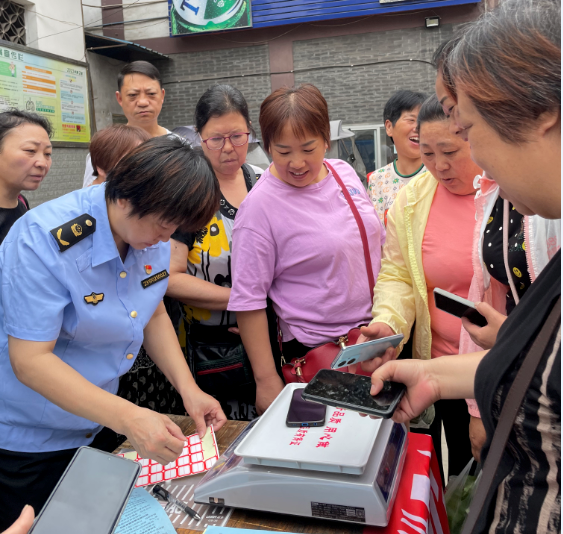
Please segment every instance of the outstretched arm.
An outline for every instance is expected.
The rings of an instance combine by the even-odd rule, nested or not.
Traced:
[[[137,406],[96,386],[54,354],[55,341],[39,342],[24,340],[9,336],[9,354],[12,367],[18,380],[67,412],[108,427],[120,434],[125,434],[142,457],[154,459],[162,464],[166,464],[178,457],[183,448],[184,437],[179,427],[167,417]]]
[[[391,381],[403,383],[407,386],[407,391],[393,416],[393,420],[400,423],[406,422],[421,414],[425,409],[438,400],[443,399],[459,399],[474,398],[474,381],[477,368],[487,351],[475,353],[442,357],[429,360],[396,360],[387,362],[375,371],[372,376],[372,383],[371,394],[375,395],[380,392],[383,387],[384,381]]]

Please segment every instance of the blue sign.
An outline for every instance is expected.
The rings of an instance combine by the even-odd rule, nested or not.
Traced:
[[[405,11],[411,11],[423,9],[431,9],[456,5],[480,3],[480,0],[383,0],[379,1],[359,0],[252,0],[252,11],[253,27],[257,28],[289,24],[311,22],[323,20],[337,19]]]

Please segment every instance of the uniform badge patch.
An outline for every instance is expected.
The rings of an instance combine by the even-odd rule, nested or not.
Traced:
[[[145,270],[146,274],[150,275],[152,272],[152,266],[147,264],[146,266],[145,264]]]
[[[96,220],[90,214],[84,214],[66,223],[51,230],[50,232],[56,240],[60,252],[63,252],[72,246],[94,233],[96,228]]]
[[[152,276],[141,281],[142,287],[145,289],[157,282],[167,278],[169,274],[166,269]]]
[[[91,304],[95,306],[96,305],[104,299],[104,295],[103,293],[97,294],[93,292],[89,295],[84,296],[84,299],[87,304]]]

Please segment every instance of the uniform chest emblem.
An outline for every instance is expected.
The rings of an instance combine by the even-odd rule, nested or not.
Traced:
[[[152,266],[150,265],[145,265],[145,270],[146,274],[150,275],[152,272]]]
[[[155,283],[160,281],[169,277],[169,274],[166,269],[152,276],[141,281],[142,287],[145,289],[149,287]]]
[[[104,295],[103,293],[97,294],[93,292],[89,295],[84,296],[84,299],[87,304],[91,304],[95,306],[96,305],[104,299]]]

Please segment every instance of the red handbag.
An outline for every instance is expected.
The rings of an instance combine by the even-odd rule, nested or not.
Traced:
[[[360,327],[355,327],[336,341],[323,344],[308,351],[304,357],[292,359],[290,363],[285,362],[282,351],[282,372],[286,383],[299,382],[306,383],[310,381],[320,369],[329,369],[331,364],[341,349],[355,344],[360,334]],[[358,227],[362,241],[364,256],[368,279],[370,295],[373,303],[373,294],[375,282],[365,226],[348,190],[333,167],[325,160],[325,164],[332,173],[352,211]],[[282,350],[282,345],[281,330],[278,323],[278,340]],[[364,374],[359,366],[356,374]],[[347,367],[338,369],[344,372],[348,371]]]

